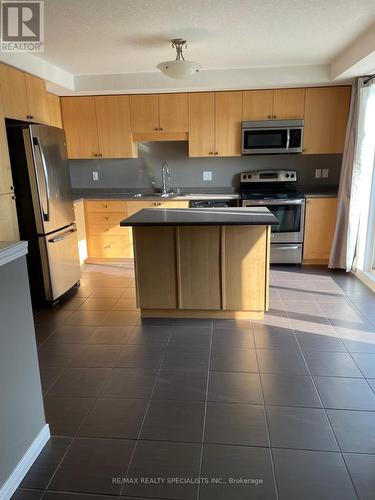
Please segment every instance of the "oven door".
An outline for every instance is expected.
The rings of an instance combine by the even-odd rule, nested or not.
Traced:
[[[268,127],[266,128],[242,128],[242,154],[261,154],[284,153],[298,153],[302,152],[302,139],[303,131],[302,127],[294,128],[287,128],[283,127],[277,128]]]
[[[255,206],[265,206],[275,215],[279,222],[279,225],[273,225],[271,231],[271,243],[302,243],[304,234],[305,200],[303,199],[280,200],[274,199],[267,199],[265,200],[243,200],[242,206],[246,207]]]

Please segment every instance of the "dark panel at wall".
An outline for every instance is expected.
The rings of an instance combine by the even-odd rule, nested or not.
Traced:
[[[188,142],[150,142],[139,144],[139,159],[114,159],[70,160],[72,188],[134,188],[145,189],[160,188],[161,182],[161,163],[167,160],[172,176],[172,186],[183,188],[206,188],[210,190],[214,188],[234,188],[238,187],[240,173],[247,170],[266,169],[297,169],[300,184],[306,186],[333,186],[338,185],[341,165],[341,155],[263,155],[223,158],[188,158]],[[315,180],[315,168],[329,169],[329,179]],[[212,172],[212,181],[203,181],[202,173],[207,170]],[[92,181],[92,171],[99,171],[99,181]]]

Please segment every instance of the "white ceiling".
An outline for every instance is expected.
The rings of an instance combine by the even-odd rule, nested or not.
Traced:
[[[122,91],[134,92],[268,87],[324,84],[363,74],[375,69],[375,0],[45,0],[45,52],[40,54],[0,54],[0,59],[52,81],[50,90],[60,93],[108,93]],[[174,59],[175,54],[168,40],[178,37],[186,38],[189,45],[184,57],[202,64],[202,71],[190,79],[181,81],[168,79],[155,68],[163,60]]]
[[[269,67],[274,66],[306,65],[328,63],[375,20],[375,0],[138,0],[45,0],[45,51],[42,58],[75,75],[147,72],[156,71],[155,65],[163,60],[174,59],[174,52],[167,41],[175,37],[185,37],[189,43],[186,58],[199,61],[204,69]]]

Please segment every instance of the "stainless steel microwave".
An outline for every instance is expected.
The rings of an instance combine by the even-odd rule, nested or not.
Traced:
[[[301,153],[303,145],[303,138],[304,120],[280,120],[250,121],[242,122],[242,155],[252,154],[295,153]]]

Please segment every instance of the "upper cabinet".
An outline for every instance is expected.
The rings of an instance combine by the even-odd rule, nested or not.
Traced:
[[[155,94],[151,95],[130,95],[131,130],[133,134],[168,133],[187,133],[188,129],[188,101],[187,94],[162,94],[158,95]]]
[[[300,119],[304,118],[305,94],[305,88],[299,88],[297,89],[278,89],[273,91],[273,111],[272,118],[277,120],[290,119]]]
[[[306,89],[305,107],[304,152],[310,154],[343,153],[344,147],[347,121],[350,104],[350,87],[332,87],[310,88]]]
[[[218,156],[239,156],[241,153],[241,131],[242,109],[242,92],[219,92],[215,94],[215,149],[214,154]]]
[[[82,97],[61,97],[61,105],[63,121],[63,125],[66,135],[68,158],[90,158],[99,156],[99,150],[97,129],[95,103],[95,97],[87,96]]]
[[[265,90],[243,91],[243,103],[242,118],[244,121],[253,120],[265,120],[300,119],[304,118],[305,89],[279,89],[275,90]]]
[[[39,78],[6,65],[0,63],[0,82],[4,100],[4,113],[6,117],[41,123],[50,123],[50,119],[48,97],[45,81]]]
[[[62,122],[61,109],[60,100],[59,96],[49,93],[47,93],[47,99],[49,111],[49,123],[54,126],[60,128],[62,128]]]
[[[158,100],[158,95],[131,95],[130,98],[131,128],[133,133],[143,133],[159,131],[160,127],[159,121]]]
[[[49,123],[50,118],[49,113],[48,101],[45,81],[39,78],[29,74],[25,73],[26,92],[28,101],[29,119],[36,122],[45,123]]]
[[[215,94],[210,92],[208,93],[195,93],[189,94],[189,157],[199,157],[210,156],[214,154],[215,144]]]
[[[263,120],[272,119],[273,107],[273,90],[256,90],[252,91],[243,91],[243,104],[242,117],[243,121],[258,120]]]
[[[3,98],[4,116],[24,120],[28,119],[28,103],[27,98],[25,76],[23,72],[6,65],[0,63],[0,79]]]
[[[95,97],[95,102],[97,123],[99,147],[100,155],[109,158],[130,158],[136,156],[136,146],[132,141],[130,127],[129,96],[125,95],[115,95],[113,96],[99,96]]]
[[[189,94],[189,156],[194,157],[217,156],[239,156],[241,151],[241,129],[242,107],[242,92],[221,92],[211,93],[197,93]]]
[[[130,129],[129,96],[105,96],[65,97],[61,98],[63,122],[67,140],[68,158],[91,158],[95,157],[124,158],[135,156],[134,146],[132,142]]]

